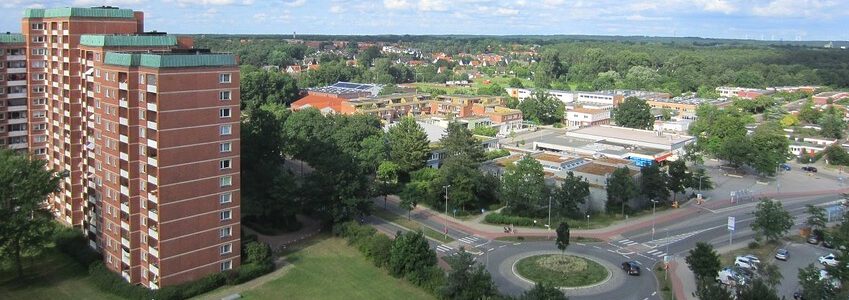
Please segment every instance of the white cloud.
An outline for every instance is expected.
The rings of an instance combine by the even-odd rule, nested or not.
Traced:
[[[838,5],[837,1],[817,0],[773,0],[764,6],[757,6],[753,7],[752,12],[754,15],[761,16],[778,17],[809,16],[821,14],[821,15],[826,16],[831,13],[825,11]]]
[[[291,7],[300,7],[306,4],[306,0],[293,0],[295,1],[290,1],[284,2],[284,5]]]
[[[138,4],[143,2],[140,0],[74,0],[72,6],[81,6],[104,5],[112,5],[116,6],[129,5],[133,5]]]
[[[497,9],[496,9],[494,13],[495,15],[502,16],[515,16],[519,14],[519,10],[510,8],[501,7]]]
[[[542,1],[545,6],[559,6],[564,4],[565,2],[565,0],[544,0]]]
[[[195,5],[202,5],[206,6],[211,5],[250,5],[254,3],[254,0],[177,0],[178,5],[185,7]]]
[[[718,12],[726,14],[729,14],[737,11],[737,6],[726,0],[698,0],[694,2],[702,6],[702,9],[709,12]]]
[[[344,11],[343,7],[339,5],[333,5],[331,6],[330,6],[329,10],[331,13],[338,14],[343,13]]]
[[[419,0],[418,7],[418,11],[448,11],[448,4],[443,0]]]
[[[384,0],[383,3],[384,7],[388,9],[398,10],[411,8],[413,5],[407,0]]]

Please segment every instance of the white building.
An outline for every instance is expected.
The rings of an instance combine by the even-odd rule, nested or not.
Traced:
[[[571,129],[591,126],[600,125],[606,125],[610,123],[611,114],[610,110],[585,108],[574,108],[576,109],[568,110],[565,114],[565,119],[567,127]]]

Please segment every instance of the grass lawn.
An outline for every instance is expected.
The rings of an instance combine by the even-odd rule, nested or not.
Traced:
[[[446,238],[443,233],[430,228],[412,220],[408,220],[406,216],[401,216],[385,210],[378,208],[373,211],[373,215],[388,221],[395,223],[412,230],[421,230],[425,236],[439,241],[443,243],[449,243],[455,240],[450,237]]]
[[[783,240],[772,242],[762,242],[758,244],[758,247],[754,248],[745,247],[733,250],[729,252],[720,254],[720,261],[723,266],[732,266],[735,258],[742,255],[753,254],[759,258],[762,262],[766,262],[775,255],[775,253],[780,246],[784,244]]]
[[[75,262],[64,255],[51,248],[43,254],[31,261],[27,260],[24,266],[25,278],[17,279],[14,269],[5,266],[0,272],[0,299],[121,299],[116,296],[102,292],[93,285],[88,276],[87,269],[80,266]]]
[[[403,299],[407,300],[420,299],[435,299],[429,294],[402,279],[392,277],[385,271],[376,267],[355,249],[347,245],[343,239],[320,236],[309,244],[288,254],[285,259],[294,265],[283,275],[256,288],[241,293],[244,299]]]
[[[548,282],[559,287],[576,287],[594,284],[602,281],[607,278],[609,271],[599,264],[594,261],[575,256],[556,254],[550,254],[548,255],[540,255],[528,257],[521,260],[516,264],[516,270],[522,277],[535,282]]]
[[[655,276],[660,287],[660,294],[663,300],[675,300],[674,292],[672,289],[671,281],[669,278],[668,273],[664,271],[663,266],[663,262],[659,262],[656,266],[655,272],[653,272]]]
[[[497,237],[496,240],[500,241],[515,242],[525,242],[550,241],[554,241],[555,237],[533,236],[505,236],[501,237]],[[570,236],[570,242],[591,243],[602,242],[602,240],[594,238]]]

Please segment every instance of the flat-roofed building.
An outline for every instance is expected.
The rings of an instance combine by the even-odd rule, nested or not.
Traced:
[[[1,33],[0,38],[0,148],[7,148],[22,152],[26,152],[29,148],[29,131],[32,127],[29,120],[39,120],[39,128],[44,127],[46,110],[30,111],[27,98],[28,93],[27,58],[26,44],[24,36],[20,34]],[[46,135],[39,135],[38,140],[46,140]],[[39,147],[39,152],[43,153],[44,149]]]
[[[611,111],[602,109],[593,109],[580,107],[565,112],[565,122],[568,128],[577,128],[600,125],[610,124]]]

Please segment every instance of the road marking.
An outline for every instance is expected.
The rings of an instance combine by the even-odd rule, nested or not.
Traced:
[[[623,243],[624,242],[631,241],[628,239],[624,239],[617,242]]]
[[[489,247],[488,252],[494,251],[496,249],[494,248],[490,248]]]
[[[664,252],[659,252],[653,255],[656,255],[654,256],[661,257],[666,256],[666,253]]]
[[[453,250],[452,248],[445,245],[439,245],[436,247],[437,251],[444,252],[449,252]]]
[[[586,246],[586,244],[582,243],[575,243],[578,245],[582,246]]]
[[[502,248],[507,246],[509,245],[502,245],[497,248]]]
[[[654,296],[658,293],[656,291],[652,293],[651,296]]]
[[[658,250],[651,250],[649,251],[646,252],[652,254],[659,252]]]
[[[513,243],[514,246],[521,245],[521,243]]]
[[[634,261],[639,265],[643,265],[641,262],[637,261]]]
[[[610,249],[606,249],[607,251],[613,253],[618,253],[615,251]]]
[[[601,247],[597,246],[594,245],[593,247],[597,249],[603,249]]]
[[[473,236],[469,236],[465,237],[458,240],[460,241],[467,244],[471,244],[478,240],[478,238]]]

